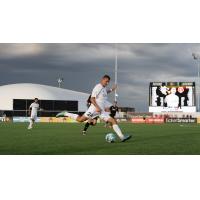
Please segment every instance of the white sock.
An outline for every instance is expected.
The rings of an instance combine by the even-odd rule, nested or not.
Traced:
[[[30,122],[29,126],[32,127],[33,123],[33,121],[31,119]]]
[[[66,113],[66,116],[71,118],[75,120],[76,120],[79,115],[71,113]]]
[[[121,130],[117,124],[114,124],[113,127],[113,129],[121,140],[124,139],[124,135],[122,134]]]

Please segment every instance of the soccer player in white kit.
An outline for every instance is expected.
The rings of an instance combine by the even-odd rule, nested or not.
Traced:
[[[33,127],[33,125],[37,118],[37,115],[39,108],[38,98],[35,98],[33,103],[30,105],[29,110],[30,119],[30,123],[28,127],[28,129],[32,129]]]
[[[81,116],[80,116],[76,114],[66,112],[68,111],[64,111],[62,112],[57,114],[56,117],[69,117],[79,122],[83,122],[89,119],[92,119],[98,116],[103,120],[106,122],[110,122],[112,125],[113,129],[116,133],[122,142],[123,142],[131,138],[131,136],[129,135],[124,135],[118,125],[116,120],[114,118],[110,117],[109,113],[104,110],[106,109],[108,100],[107,99],[107,94],[115,90],[116,88],[116,84],[112,89],[108,89],[106,88],[110,81],[110,77],[108,75],[104,75],[101,80],[100,83],[95,86],[92,92],[91,99],[91,103],[92,103],[86,112]]]

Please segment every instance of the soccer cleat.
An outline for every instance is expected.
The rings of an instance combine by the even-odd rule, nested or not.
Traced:
[[[27,129],[29,130],[33,128],[31,127],[30,125]]]
[[[86,131],[82,131],[82,133],[85,137],[86,134]]]
[[[120,141],[123,142],[124,142],[130,139],[131,139],[132,136],[131,135],[127,135],[124,137],[125,138]]]
[[[67,112],[68,111],[63,111],[59,113],[56,115],[56,118],[63,117],[65,117]]]

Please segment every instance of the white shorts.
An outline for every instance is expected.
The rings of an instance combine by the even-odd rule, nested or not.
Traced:
[[[96,112],[96,109],[94,105],[92,104],[91,104],[87,111],[84,113],[84,116],[88,118],[92,119],[100,115],[100,113]]]
[[[84,114],[84,116],[90,119],[93,119],[97,117],[101,117],[99,118],[105,121],[108,121],[109,118],[111,118],[109,114],[109,112],[105,112],[103,107],[102,109],[101,107],[102,111],[99,113],[100,112],[96,112],[96,109],[94,105],[92,104]]]
[[[35,122],[37,118],[37,115],[31,115],[30,119],[34,120]]]

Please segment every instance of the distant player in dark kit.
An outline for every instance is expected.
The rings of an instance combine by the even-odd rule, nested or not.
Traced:
[[[86,123],[82,132],[83,135],[86,135],[86,132],[90,125],[95,126],[97,122],[98,118],[99,117],[97,117],[93,119],[89,119]],[[89,108],[91,104],[91,94],[88,98],[87,103],[87,107]]]
[[[115,103],[111,106],[110,106],[108,111],[110,112],[110,116],[113,118],[115,118],[116,114],[119,110],[118,105],[117,107],[117,102],[113,102]],[[106,122],[105,127],[108,127],[106,126],[110,123],[108,122]],[[112,126],[111,125],[111,127],[112,127]]]
[[[119,110],[117,104],[117,102],[114,102],[114,106],[113,104],[110,108],[110,116],[113,118],[115,118],[116,114]]]

